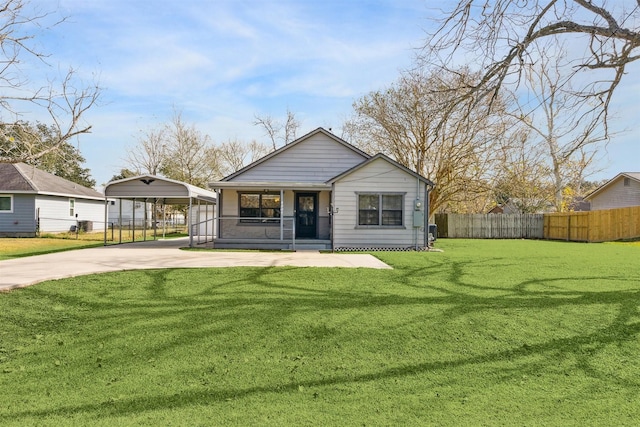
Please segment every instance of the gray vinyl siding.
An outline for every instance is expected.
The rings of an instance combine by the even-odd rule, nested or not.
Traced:
[[[63,232],[68,231],[80,221],[92,221],[94,231],[104,230],[104,201],[97,201],[74,198],[75,202],[75,206],[74,213],[78,213],[78,217],[70,215],[69,203],[70,197],[62,197],[38,195],[36,198],[36,209],[39,208],[40,222],[40,232]]]
[[[36,231],[35,210],[35,194],[13,194],[13,212],[0,212],[0,237],[5,236],[34,236]],[[4,195],[9,195],[9,193],[1,193]]]
[[[424,228],[413,229],[413,215],[414,201],[418,196],[424,202],[424,181],[420,183],[417,191],[417,178],[396,167],[383,159],[378,159],[346,176],[335,183],[334,192],[334,206],[340,210],[334,216],[334,245],[335,249],[344,248],[374,247],[385,248],[404,248],[413,247],[416,243],[422,248],[424,240]],[[358,215],[358,193],[390,193],[403,194],[403,227],[384,228],[358,227],[357,223]]]
[[[601,210],[635,206],[640,206],[640,182],[630,179],[630,185],[626,187],[624,185],[624,177],[620,175],[620,177],[608,185],[608,187],[590,199],[591,203],[591,210]]]
[[[318,133],[308,139],[249,169],[230,180],[234,182],[268,181],[277,182],[324,182],[362,162],[366,158],[322,133]]]

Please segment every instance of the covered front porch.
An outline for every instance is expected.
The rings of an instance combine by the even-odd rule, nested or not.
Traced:
[[[238,182],[217,182],[212,185],[217,193],[218,199],[216,220],[217,224],[217,233],[212,243],[215,248],[293,250],[331,250],[332,232],[331,185],[311,183]]]

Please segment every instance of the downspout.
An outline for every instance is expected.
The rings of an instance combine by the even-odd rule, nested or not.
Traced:
[[[428,238],[429,232],[430,207],[430,190],[434,189],[432,185],[431,187],[426,181],[425,183],[425,233],[424,237],[425,241],[425,248],[430,248],[429,236]]]

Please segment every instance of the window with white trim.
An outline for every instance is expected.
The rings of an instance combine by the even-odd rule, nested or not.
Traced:
[[[13,196],[11,195],[0,195],[0,213],[12,213],[13,211]]]
[[[269,192],[265,193],[239,193],[239,210],[240,222],[245,223],[280,223],[280,208],[281,202],[280,197],[280,193],[274,193]]]
[[[75,199],[69,199],[69,215],[73,217],[75,213]]]
[[[360,193],[358,196],[358,226],[371,226],[394,227],[399,227],[403,226],[403,214],[404,198],[403,194],[371,193]]]

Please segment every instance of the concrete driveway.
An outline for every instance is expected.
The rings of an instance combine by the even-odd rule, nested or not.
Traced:
[[[43,281],[105,272],[140,269],[218,267],[251,266],[261,267],[284,266],[307,267],[330,267],[391,269],[391,267],[371,255],[365,254],[333,253],[321,253],[312,251],[290,252],[229,252],[185,251],[178,248],[188,246],[188,238],[142,242],[86,249],[73,250],[49,254],[0,261],[0,291],[32,285]]]

